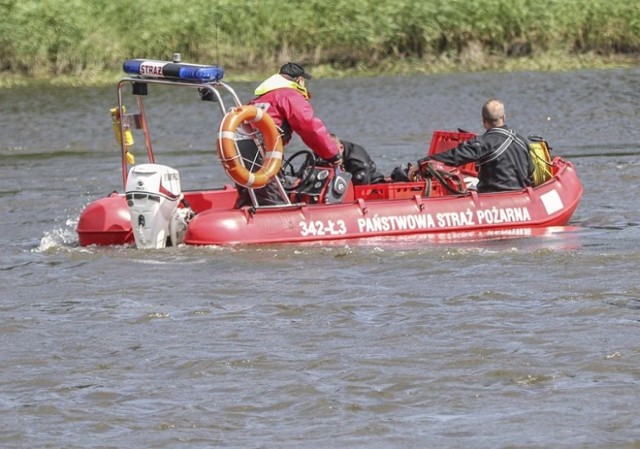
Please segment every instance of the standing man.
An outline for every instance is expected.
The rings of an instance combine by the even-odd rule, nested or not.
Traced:
[[[309,100],[311,96],[306,87],[306,80],[311,79],[311,75],[305,71],[303,67],[296,63],[290,62],[285,64],[280,68],[279,73],[273,75],[260,84],[255,91],[256,97],[249,102],[268,113],[278,127],[282,135],[284,146],[288,144],[291,139],[293,132],[297,133],[305,144],[314,151],[317,156],[337,166],[342,164],[342,156],[334,140],[321,120],[315,116]],[[283,203],[278,189],[273,180],[264,187],[254,191],[260,204],[265,205]],[[261,160],[253,140],[238,140],[239,151],[246,160]],[[239,196],[235,206],[240,207],[251,204],[247,189],[238,185]]]

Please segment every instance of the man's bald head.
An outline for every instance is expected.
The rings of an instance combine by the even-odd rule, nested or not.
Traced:
[[[506,120],[505,116],[505,112],[504,105],[501,100],[495,99],[491,99],[486,101],[482,108],[482,113],[483,123],[485,124],[485,128],[489,129],[490,128],[504,125]]]

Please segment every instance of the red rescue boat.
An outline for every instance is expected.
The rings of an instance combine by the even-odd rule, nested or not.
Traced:
[[[536,186],[519,191],[479,194],[469,187],[475,174],[473,165],[458,169],[435,164],[428,166],[422,179],[409,182],[392,182],[354,186],[348,173],[337,173],[331,165],[315,160],[311,151],[300,151],[283,161],[282,144],[268,116],[241,104],[232,88],[221,82],[223,72],[220,67],[137,59],[124,62],[123,68],[128,75],[118,83],[118,107],[112,111],[117,139],[121,147],[124,192],[93,201],[82,211],[77,228],[80,245],[117,245],[134,244],[142,249],[181,245],[269,244],[373,238],[398,239],[405,236],[482,233],[531,234],[521,231],[566,225],[579,204],[583,189],[573,165],[560,157],[550,159],[546,143],[541,138],[531,146],[538,167]],[[218,135],[218,154],[225,171],[234,182],[250,188],[253,206],[236,208],[237,191],[231,183],[216,189],[182,191],[178,169],[155,163],[143,102],[149,84],[196,88],[202,100],[211,100],[220,107],[224,115]],[[256,166],[242,159],[235,145],[234,134],[250,122],[261,132],[256,138],[264,157],[264,165]],[[264,185],[267,179],[275,179],[282,196],[282,206],[260,206],[251,188]],[[443,151],[472,136],[468,133],[435,131],[428,153]],[[134,164],[129,152],[132,131],[143,132],[148,158],[148,163]],[[127,112],[123,100],[123,86],[130,86],[138,107],[136,112]],[[231,96],[233,106],[227,110],[222,97]]]

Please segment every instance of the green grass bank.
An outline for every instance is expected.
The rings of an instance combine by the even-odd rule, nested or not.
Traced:
[[[37,80],[70,84],[99,84],[120,76],[122,61],[131,58],[171,59],[173,52],[181,52],[183,61],[222,64],[232,79],[254,79],[271,72],[283,62],[294,59],[311,67],[321,76],[335,76],[390,73],[497,70],[557,70],[578,68],[637,65],[640,60],[640,2],[625,0],[415,0],[302,0],[298,2],[279,0],[116,0],[107,2],[96,0],[0,0],[0,85]]]

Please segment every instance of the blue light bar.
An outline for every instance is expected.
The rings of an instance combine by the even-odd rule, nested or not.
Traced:
[[[218,81],[222,79],[224,75],[223,67],[214,66],[178,63],[163,61],[136,59],[128,60],[123,63],[123,69],[125,73],[145,77],[188,81],[207,82]]]

